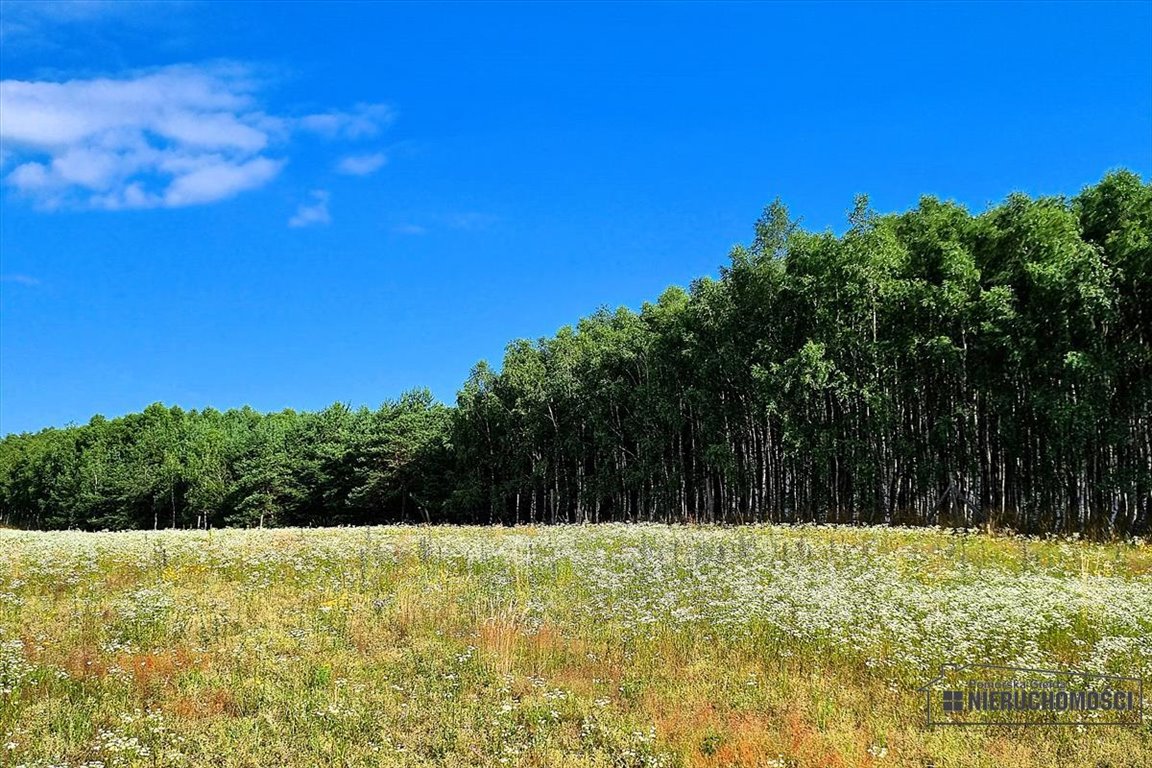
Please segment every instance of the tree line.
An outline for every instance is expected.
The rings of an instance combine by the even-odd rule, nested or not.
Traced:
[[[927,196],[908,212],[881,215],[858,197],[844,234],[805,232],[778,201],[764,210],[750,243],[733,249],[719,276],[668,290],[638,311],[602,309],[547,338],[511,342],[499,370],[478,363],[449,408],[419,389],[374,410],[336,405],[318,412],[188,411],[153,404],[141,413],[0,440],[0,519],[11,525],[45,528],[124,528],[355,524],[385,522],[536,523],[619,521],[880,523],[1007,527],[1015,530],[1109,536],[1148,535],[1152,527],[1152,187],[1132,172],[1116,171],[1072,198],[1013,196],[980,214]]]

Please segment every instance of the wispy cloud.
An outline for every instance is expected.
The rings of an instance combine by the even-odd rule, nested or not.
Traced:
[[[344,157],[337,163],[336,170],[340,173],[348,175],[365,176],[374,173],[385,165],[389,159],[383,152],[363,155],[352,155]]]
[[[294,216],[289,220],[288,225],[295,228],[328,224],[332,221],[328,208],[329,194],[326,190],[313,190],[311,194],[312,203],[300,203]]]
[[[397,234],[406,235],[423,235],[427,233],[427,229],[423,226],[412,224],[404,224],[393,227],[392,231]]]
[[[43,44],[46,36],[53,29],[59,27],[89,25],[102,22],[125,22],[141,18],[164,18],[191,4],[179,1],[139,0],[128,2],[117,0],[3,0],[3,12],[0,16],[0,40],[9,45],[16,43],[28,43]]]
[[[395,225],[390,229],[394,234],[407,235],[424,235],[430,232],[441,232],[449,230],[476,231],[487,229],[501,220],[499,217],[491,214],[473,211],[469,212],[443,213],[420,217],[424,223],[420,224],[411,222]]]
[[[299,124],[301,129],[332,139],[338,138],[355,140],[375,137],[394,120],[394,112],[388,105],[359,103],[350,111],[334,111],[307,115],[300,119]]]
[[[451,229],[468,230],[478,230],[487,228],[499,220],[497,216],[478,212],[464,212],[460,213],[449,214],[442,217],[444,224]]]
[[[360,104],[351,111],[333,111],[296,117],[269,113],[258,99],[260,84],[247,67],[235,63],[205,66],[175,65],[122,78],[57,81],[0,81],[0,138],[6,149],[4,183],[45,208],[73,206],[113,209],[191,206],[219,201],[267,184],[284,167],[292,134],[306,131],[339,141],[374,136],[388,124],[393,113],[384,105]]]
[[[0,282],[17,284],[32,287],[41,286],[41,281],[37,278],[24,274],[8,274],[6,275],[0,275]]]

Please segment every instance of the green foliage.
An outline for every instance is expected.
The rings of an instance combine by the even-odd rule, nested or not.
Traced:
[[[553,338],[510,344],[501,373],[488,370],[463,389],[454,418],[458,455],[468,472],[454,498],[475,516],[509,522],[626,520],[880,522],[1007,526],[1029,531],[1075,531],[1092,535],[1147,534],[1152,513],[1150,271],[1152,248],[1152,188],[1132,173],[1117,172],[1072,200],[1016,195],[979,216],[929,197],[907,213],[880,216],[862,196],[855,201],[844,236],[803,232],[776,201],[756,223],[753,243],[735,248],[719,280],[701,279],[686,293],[674,289],[639,312],[600,312]]]
[[[416,391],[374,410],[351,411],[340,403],[315,414],[288,411],[263,415],[250,409],[189,411],[154,404],[141,413],[110,420],[97,416],[86,426],[44,430],[34,435],[12,435],[0,442],[0,502],[5,523],[24,527],[111,529],[141,528],[349,524],[428,519],[428,510],[443,506],[449,412],[425,391]]]
[[[1116,171],[1072,199],[1015,196],[979,215],[927,196],[904,214],[878,214],[863,196],[855,200],[844,235],[804,232],[777,200],[756,223],[751,244],[734,248],[719,276],[669,290],[639,311],[602,309],[550,337],[509,343],[500,370],[477,364],[450,409],[419,390],[374,411],[335,405],[317,413],[195,412],[154,405],[139,414],[0,440],[0,519],[20,526],[106,528],[359,524],[381,522],[797,521],[1007,526],[1029,532],[1077,532],[1093,536],[1147,534],[1152,526],[1152,191],[1136,174]]]

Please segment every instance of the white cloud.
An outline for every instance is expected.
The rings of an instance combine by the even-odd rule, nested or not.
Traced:
[[[352,155],[344,157],[337,163],[336,170],[340,173],[348,175],[363,176],[370,175],[384,166],[388,160],[387,156],[383,153],[374,153],[365,155]]]
[[[294,216],[289,220],[288,225],[295,228],[317,225],[327,224],[331,222],[330,214],[328,209],[329,193],[323,190],[315,190],[311,193],[312,203],[300,203]]]
[[[112,209],[186,206],[216,202],[268,184],[285,165],[287,146],[293,132],[306,131],[340,141],[375,135],[391,120],[391,112],[383,105],[361,104],[349,112],[334,111],[298,117],[269,115],[258,101],[259,84],[246,67],[229,63],[207,66],[175,65],[118,79],[106,78],[58,82],[5,80],[0,83],[0,140],[4,147],[5,183],[43,207],[76,206]]]
[[[205,203],[224,197],[230,197],[240,192],[262,186],[280,171],[285,161],[259,157],[237,165],[224,160],[206,165],[176,178],[165,192],[164,199],[166,205],[177,206]]]

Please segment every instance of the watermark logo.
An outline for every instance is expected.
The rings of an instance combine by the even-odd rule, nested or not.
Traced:
[[[919,689],[925,696],[926,721],[928,725],[1137,725],[1143,722],[1143,686],[1140,678],[1092,673],[976,664],[943,664],[938,676]]]

